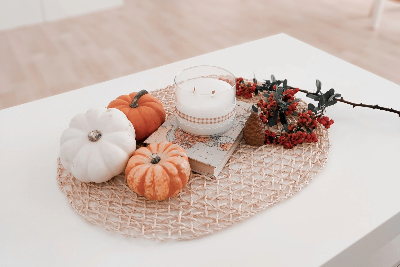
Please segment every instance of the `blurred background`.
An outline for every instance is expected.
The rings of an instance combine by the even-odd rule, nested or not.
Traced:
[[[284,32],[291,36],[396,83],[400,85],[400,2],[387,0],[261,0],[257,1],[247,0],[147,0],[143,1],[135,0],[0,0],[0,110],[9,107],[83,87],[206,53]]]

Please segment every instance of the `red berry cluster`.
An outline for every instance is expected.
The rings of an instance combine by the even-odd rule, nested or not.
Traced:
[[[253,83],[248,83],[246,84],[243,79],[244,78],[237,78],[236,81],[236,96],[243,96],[248,99],[251,98],[257,87],[257,84]]]
[[[302,127],[306,127],[308,128],[315,129],[318,123],[318,121],[312,116],[313,114],[314,113],[310,110],[307,111],[303,113],[299,113],[299,118],[297,124]]]
[[[262,113],[260,113],[260,117],[264,124],[265,123],[267,122],[269,117],[274,115],[273,114],[277,107],[277,104],[272,93],[269,97],[266,103],[262,100],[258,100],[260,101],[256,105],[261,109]],[[289,106],[287,111],[285,111],[285,115],[289,115],[293,114],[296,109],[298,102],[292,101],[295,100],[294,95],[300,90],[296,88],[297,89],[290,89],[286,90],[283,94],[282,100],[286,101],[287,102],[292,102]]]
[[[334,121],[323,115],[323,110],[318,114],[318,109],[314,110],[309,110],[301,112],[298,112],[298,119],[296,123],[287,125],[286,132],[284,131],[277,133],[267,130],[265,132],[265,144],[281,145],[288,149],[292,148],[299,144],[317,142],[318,140],[315,132],[311,132],[317,127],[318,123],[322,124],[326,128],[330,128]],[[268,119],[277,115],[276,113],[285,111],[286,116],[294,114],[298,106],[298,103],[295,99],[295,94],[300,91],[299,88],[291,88],[285,90],[282,94],[282,99],[288,106],[287,110],[283,107],[287,105],[277,105],[280,100],[275,99],[276,93],[270,92],[268,99],[258,101],[257,106],[260,112],[259,117],[264,124],[268,123]],[[245,97],[246,98],[251,98],[257,88],[257,84],[252,82],[246,82],[241,78],[236,78],[236,95]],[[275,83],[272,87],[273,91],[277,89],[277,86]],[[280,120],[282,120],[281,115],[279,116]],[[270,82],[267,86],[271,86]],[[287,120],[284,117],[283,120]]]
[[[261,109],[261,113],[259,115],[263,123],[265,123],[267,122],[269,117],[273,116],[274,112],[275,112],[277,107],[277,103],[274,99],[274,97],[272,93],[269,97],[267,102],[266,102],[261,99],[259,101],[257,104],[257,106]]]
[[[285,115],[289,115],[293,114],[296,109],[296,108],[298,104],[298,102],[292,102],[288,108],[288,109],[289,110],[285,111]]]
[[[282,98],[283,101],[290,102],[294,100],[295,99],[294,95],[300,90],[297,88],[293,89],[288,89],[282,93],[283,97]],[[289,115],[293,114],[298,104],[298,102],[292,102],[288,108],[288,110],[284,112],[286,116]]]
[[[299,131],[295,133],[285,133],[287,132],[282,133],[278,136],[273,132],[266,130],[265,139],[265,144],[275,144],[273,145],[279,144],[283,146],[287,149],[293,148],[295,146],[299,144],[316,142],[319,140],[318,139],[315,133],[313,132],[309,134],[305,132]]]
[[[271,144],[276,145],[276,139],[277,141],[276,134],[277,133],[267,130],[265,132],[265,139],[264,144]]]
[[[282,98],[283,101],[289,102],[294,100],[295,99],[294,95],[298,92],[299,92],[299,88],[294,88],[296,89],[288,89],[282,93],[283,97]]]
[[[300,131],[299,131],[295,133],[282,133],[278,139],[278,143],[288,149],[292,148],[297,145],[306,142],[306,143],[317,142],[318,140],[316,135],[314,131],[310,134]]]
[[[330,119],[328,118],[330,117],[324,116],[323,117],[319,117],[318,116],[317,121],[321,124],[326,128],[328,129],[330,128],[330,124],[331,126],[334,122],[334,120]]]
[[[265,138],[265,144],[279,144],[283,146],[288,149],[292,148],[298,144],[307,143],[317,142],[318,140],[315,132],[307,133],[302,130],[303,127],[310,129],[315,129],[318,123],[322,124],[324,127],[328,128],[335,122],[326,116],[320,117],[315,118],[313,112],[310,110],[307,111],[299,114],[299,118],[296,124],[292,124],[288,125],[288,132],[283,132],[279,135],[266,129]]]

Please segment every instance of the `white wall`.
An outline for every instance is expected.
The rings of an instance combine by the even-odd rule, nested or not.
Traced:
[[[0,30],[11,29],[20,26],[51,21],[64,18],[66,17],[80,15],[105,9],[120,6],[122,5],[124,0],[0,0]]]
[[[43,22],[42,12],[41,8],[41,4],[39,0],[0,0],[0,30],[5,29],[16,27],[24,25]]]

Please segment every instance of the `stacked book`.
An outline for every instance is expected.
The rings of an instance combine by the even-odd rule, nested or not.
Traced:
[[[192,171],[204,174],[210,174],[214,176],[217,176],[223,168],[237,146],[243,137],[243,128],[250,114],[251,104],[239,101],[237,101],[236,110],[236,116],[233,126],[229,130],[222,134],[209,136],[198,136],[184,132],[179,127],[175,114],[170,115],[161,127],[144,141],[148,144],[164,141],[168,141],[180,145],[185,149],[188,156]]]

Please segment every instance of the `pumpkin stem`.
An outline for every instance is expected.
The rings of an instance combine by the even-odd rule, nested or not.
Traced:
[[[155,153],[153,153],[151,159],[151,163],[153,164],[157,164],[161,159],[159,155]]]
[[[93,142],[97,142],[102,136],[102,133],[100,131],[96,130],[95,130],[93,131],[92,131],[88,133],[88,137],[89,141]]]
[[[136,108],[140,105],[138,105],[139,98],[148,93],[146,90],[140,90],[135,96],[132,101],[130,105],[128,105],[132,108]]]

